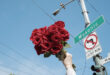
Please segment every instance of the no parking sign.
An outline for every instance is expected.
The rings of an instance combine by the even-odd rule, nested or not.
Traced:
[[[84,41],[84,45],[86,53],[86,58],[88,59],[98,54],[102,51],[102,49],[99,43],[98,38],[96,34],[96,32],[94,32],[92,33],[85,38]]]

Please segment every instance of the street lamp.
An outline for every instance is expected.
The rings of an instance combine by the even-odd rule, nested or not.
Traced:
[[[64,4],[62,3],[60,3],[61,8],[60,8],[53,12],[54,17],[55,16],[59,13],[62,8],[66,9],[65,8],[65,6],[74,1],[75,0],[70,0],[70,1]]]

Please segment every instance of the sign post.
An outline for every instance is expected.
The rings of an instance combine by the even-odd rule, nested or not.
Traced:
[[[79,34],[74,38],[75,43],[79,42],[81,40],[91,33],[92,32],[103,23],[104,23],[104,19],[103,16],[101,16],[91,24],[86,28]]]
[[[92,27],[92,25],[90,25],[90,20],[89,20],[88,11],[86,9],[85,3],[84,0],[80,0],[81,8],[82,8],[82,12],[84,17],[84,20],[85,20],[85,27],[89,28],[88,27]],[[96,52],[95,53],[98,51],[98,53],[102,50],[97,50],[100,49],[100,46],[98,46],[98,42],[96,42],[96,40],[93,39],[96,38],[95,36],[92,40],[89,40],[89,38],[88,37],[86,42],[90,43],[91,44],[94,44],[89,47],[95,49],[95,47],[97,47],[98,46],[99,48],[96,48]],[[97,69],[93,67],[94,69],[92,71],[94,71],[95,73],[93,73],[93,75],[105,75],[104,69],[100,67]],[[101,62],[99,61],[100,60],[100,55],[98,54],[97,55],[93,57],[93,59],[95,63],[95,66],[102,66],[99,64]],[[103,20],[103,16],[102,19],[100,20],[100,22],[97,22],[98,20],[95,21],[95,22],[92,23],[94,25],[95,24],[95,27],[94,28],[91,28],[91,30],[90,31],[92,31],[88,33],[89,34],[94,30],[94,28],[96,28],[100,25],[105,21]],[[80,36],[80,34],[79,35],[75,37],[75,43],[76,43],[85,37],[87,34],[82,37],[81,38],[79,37]],[[92,51],[92,50],[89,50]],[[89,26],[87,27],[87,26]],[[82,32],[81,33],[82,34]],[[96,45],[94,46],[94,45]],[[97,71],[97,70],[99,70]],[[90,36],[91,37],[91,36]],[[89,40],[89,41],[88,41]],[[95,41],[95,42],[94,41]],[[96,46],[97,45],[97,46]],[[87,46],[88,47],[88,46]],[[94,51],[94,50],[93,50]],[[88,51],[89,52],[89,51]],[[92,54],[91,54],[92,55]],[[100,72],[99,72],[100,71]]]

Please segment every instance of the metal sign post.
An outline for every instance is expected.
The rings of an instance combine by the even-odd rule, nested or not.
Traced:
[[[97,55],[93,57],[95,64],[96,65],[94,65],[90,68],[94,71],[93,75],[106,75],[104,73],[104,69],[100,63],[101,57],[100,59],[100,55]],[[88,12],[87,12],[84,0],[80,0],[80,3],[82,8],[82,12],[84,17],[85,23],[85,27],[88,27],[90,24],[89,15],[88,17]],[[94,43],[93,40],[95,39],[87,41],[85,42]],[[96,39],[95,42],[96,44]],[[92,48],[94,45],[91,47]],[[96,37],[95,36],[95,38],[96,38]],[[88,39],[87,38],[87,40],[88,40]]]

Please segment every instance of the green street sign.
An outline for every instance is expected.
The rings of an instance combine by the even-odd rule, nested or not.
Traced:
[[[103,23],[104,23],[104,18],[105,17],[101,16],[91,24],[86,28],[79,34],[74,38],[75,43],[79,42],[81,40],[91,33],[93,31]]]

